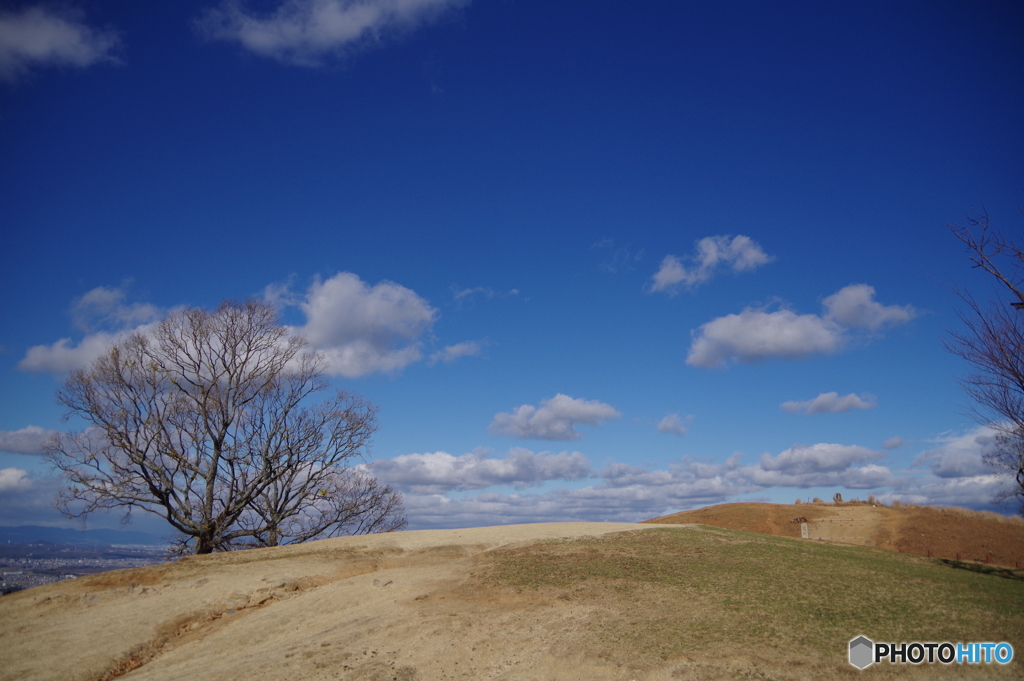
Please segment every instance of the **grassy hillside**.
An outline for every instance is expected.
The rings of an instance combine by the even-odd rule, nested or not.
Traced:
[[[561,599],[595,607],[600,614],[588,621],[587,649],[595,656],[639,668],[652,668],[669,661],[682,662],[680,669],[703,668],[707,674],[747,673],[756,667],[768,677],[811,677],[856,672],[844,659],[848,640],[862,634],[876,641],[1009,641],[1024,655],[1024,582],[1014,571],[910,556],[885,551],[768,536],[704,526],[550,542],[492,552],[481,577],[485,582],[551,599]],[[923,665],[918,673],[960,676],[965,672],[1019,679],[1020,665],[1016,660],[1009,669],[970,669]]]
[[[977,512],[962,508],[871,504],[864,502],[799,504],[733,503],[682,512],[645,521],[650,524],[695,523],[777,536],[800,538],[800,520],[823,528],[834,522],[859,522],[864,532],[863,537],[848,542],[922,556],[956,559],[959,553],[962,560],[984,562],[1014,568],[1019,564],[1024,568],[1024,518],[1004,516],[988,512]]]
[[[922,557],[868,547],[765,535],[704,525],[674,526],[591,523],[565,523],[411,532],[333,539],[293,546],[194,557],[174,563],[106,573],[31,589],[0,598],[0,680],[141,681],[266,679],[361,681],[430,681],[446,679],[641,681],[858,678],[1024,678],[1024,584],[1019,571],[990,564]],[[847,663],[847,641],[860,634],[880,642],[1010,642],[1019,656],[1009,665],[876,665],[861,673]]]

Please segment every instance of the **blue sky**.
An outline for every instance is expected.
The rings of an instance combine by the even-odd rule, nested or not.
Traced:
[[[959,328],[954,284],[986,296],[996,293],[944,225],[983,205],[997,227],[1016,235],[1024,224],[1024,9],[1012,2],[710,3],[457,0],[307,0],[138,2],[7,3],[0,10],[0,221],[4,242],[0,294],[0,525],[63,523],[51,504],[57,482],[39,454],[42,438],[65,425],[53,394],[69,369],[84,365],[122,334],[154,323],[176,306],[213,306],[227,298],[266,297],[330,359],[333,384],[362,394],[380,407],[380,425],[367,466],[403,493],[413,529],[556,520],[638,520],[714,503],[749,500],[783,502],[835,494],[985,508],[1002,483],[979,463],[992,435],[969,418],[957,380],[967,368],[942,348],[946,330]],[[117,518],[96,517],[92,526],[117,526]],[[161,528],[139,517],[134,529]]]

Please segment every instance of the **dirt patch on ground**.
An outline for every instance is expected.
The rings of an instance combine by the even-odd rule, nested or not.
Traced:
[[[1024,566],[1024,519],[954,508],[909,506],[891,507],[858,502],[800,504],[735,503],[682,512],[646,521],[650,524],[696,523],[775,536],[801,538],[801,524],[806,522],[809,539],[881,548],[915,555],[992,564],[1007,567]]]

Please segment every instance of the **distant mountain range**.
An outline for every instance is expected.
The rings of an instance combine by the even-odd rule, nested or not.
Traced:
[[[16,526],[12,527],[0,527],[0,542],[9,543],[47,542],[60,544],[85,545],[142,544],[149,545],[157,545],[167,543],[160,536],[143,532],[104,529],[79,530],[68,528],[61,528],[42,526]]]

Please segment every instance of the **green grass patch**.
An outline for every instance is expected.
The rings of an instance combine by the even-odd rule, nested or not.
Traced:
[[[950,562],[864,548],[782,538],[703,526],[683,529],[648,530],[581,539],[544,542],[521,548],[494,551],[480,575],[486,583],[516,590],[549,593],[554,597],[608,608],[607,622],[598,627],[596,634],[610,642],[641,644],[662,660],[719,645],[813,649],[832,660],[854,636],[862,634],[876,641],[1007,641],[1024,652],[1024,582],[1014,573],[966,569]]]

